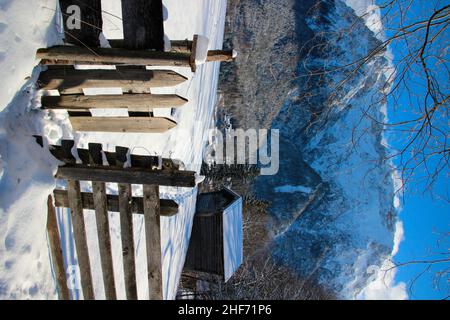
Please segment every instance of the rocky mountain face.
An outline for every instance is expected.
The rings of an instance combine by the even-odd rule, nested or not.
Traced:
[[[271,128],[280,130],[280,169],[277,175],[257,177],[252,186],[257,196],[270,202],[269,210],[274,220],[268,227],[273,238],[270,249],[276,261],[306,279],[313,278],[345,298],[353,298],[369,282],[371,265],[379,266],[389,257],[393,246],[395,215],[392,173],[383,144],[382,127],[376,123],[384,119],[383,106],[373,101],[382,101],[389,62],[382,53],[367,64],[357,69],[340,67],[361,59],[380,43],[360,18],[341,1],[247,0],[229,2],[226,36],[228,44],[241,52],[235,64],[222,65],[219,89],[223,92],[224,104],[219,108],[218,127],[224,115],[231,116],[235,128]]]

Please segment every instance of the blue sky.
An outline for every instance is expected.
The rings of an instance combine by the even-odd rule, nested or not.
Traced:
[[[447,201],[439,199],[439,194],[449,198],[449,170],[447,166],[429,192],[424,192],[425,185],[416,179],[411,180],[403,196],[403,207],[400,215],[404,228],[404,239],[400,246],[398,254],[394,258],[394,262],[401,263],[417,260],[449,259],[449,237],[444,237],[445,233],[449,233],[450,217],[450,207]],[[399,268],[396,277],[397,282],[403,281],[409,286],[413,284],[412,289],[409,293],[410,299],[444,299],[450,294],[449,275],[444,273],[440,283],[441,287],[437,289],[435,281],[438,272],[449,268],[450,262],[434,264],[428,269],[426,264],[413,264]],[[415,109],[410,105],[415,102],[410,100],[406,92],[400,95],[400,99],[396,103],[390,98],[388,102],[388,114],[390,122],[403,121],[415,117],[410,111]],[[430,16],[435,8],[441,8],[450,3],[450,1],[433,0],[429,1],[415,0],[407,14],[410,22],[426,19]],[[424,82],[417,77],[413,77],[406,82],[413,92],[423,97],[424,93]],[[394,56],[394,62],[398,67],[398,61],[406,53],[406,43],[401,41],[390,47]],[[389,134],[389,141],[392,146],[399,148],[405,141],[404,133],[394,132]],[[390,17],[394,17],[387,25],[385,21],[388,36],[393,32],[389,27],[394,29],[399,25],[398,8],[390,13]],[[442,68],[437,80],[448,93],[449,82],[448,73]],[[447,45],[449,38],[448,30],[440,36],[441,46]],[[444,122],[445,129],[448,137],[448,117]],[[417,176],[424,174],[424,168],[419,168]],[[397,158],[394,162],[397,166],[399,162]],[[399,106],[394,110],[393,105]],[[430,162],[431,167],[436,163]],[[378,4],[386,1],[377,1]],[[445,57],[449,59],[448,52]]]

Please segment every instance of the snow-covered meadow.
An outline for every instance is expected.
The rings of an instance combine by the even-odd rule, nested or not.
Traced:
[[[77,147],[85,148],[89,142],[102,143],[105,150],[113,151],[116,146],[127,146],[136,154],[157,155],[182,161],[187,169],[199,171],[204,147],[207,139],[207,131],[212,121],[219,70],[219,63],[211,63],[199,66],[195,75],[187,68],[172,68],[177,72],[187,77],[188,81],[174,88],[157,88],[151,93],[175,93],[189,100],[187,104],[173,112],[155,109],[155,115],[169,117],[177,121],[178,126],[165,134],[73,133],[66,112],[44,112],[39,109],[39,93],[34,85],[40,71],[35,56],[36,49],[61,43],[60,26],[56,14],[56,0],[37,0],[29,1],[11,0],[0,2],[0,69],[3,79],[0,94],[0,261],[0,299],[20,299],[57,298],[48,253],[45,223],[47,214],[46,199],[57,183],[53,177],[58,164],[44,148],[40,148],[31,136],[37,134],[45,136],[46,143],[58,143],[60,139],[75,139]],[[164,298],[174,299],[185,257],[195,205],[196,189],[161,187],[161,198],[176,199],[180,206],[179,213],[175,217],[161,219]],[[191,39],[195,33],[209,38],[209,49],[219,49],[222,45],[226,6],[226,0],[198,0],[192,1],[164,0],[165,11],[165,32],[168,39],[175,40]],[[85,211],[90,252],[94,276],[94,289],[97,298],[104,298],[96,239],[96,229],[93,212]],[[144,233],[141,219],[135,216],[135,237],[137,260],[139,298],[145,299],[148,293],[146,286],[145,253]],[[106,38],[121,37],[120,0],[103,1],[105,32]],[[124,298],[120,241],[117,213],[110,213],[114,263],[119,298]],[[58,216],[67,265],[76,265],[76,255],[70,239],[71,228],[68,209],[58,209]],[[137,186],[132,189],[135,196],[143,192]],[[112,184],[107,186],[110,193],[114,193],[116,187]],[[78,289],[76,296],[82,295]]]

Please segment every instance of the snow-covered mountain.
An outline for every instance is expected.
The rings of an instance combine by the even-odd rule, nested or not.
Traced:
[[[270,201],[270,210],[275,222],[269,227],[274,237],[272,252],[279,262],[305,277],[318,279],[323,285],[332,289],[342,298],[358,298],[373,297],[365,291],[369,284],[380,279],[384,273],[381,268],[390,258],[401,230],[396,217],[393,172],[390,162],[386,160],[386,148],[381,125],[376,122],[385,120],[385,105],[372,103],[382,99],[382,94],[392,68],[388,52],[383,52],[353,74],[350,68],[339,68],[360,59],[379,43],[381,36],[375,7],[364,6],[361,1],[357,2],[358,15],[370,9],[365,20],[358,18],[354,10],[342,1],[294,1],[284,0],[276,4],[292,10],[295,23],[288,23],[267,9],[276,5],[269,1],[257,1],[240,5],[240,21],[247,29],[241,32],[250,44],[261,26],[253,28],[246,22],[256,15],[261,23],[277,24],[284,27],[284,37],[272,44],[265,54],[272,57],[270,68],[251,74],[237,69],[235,78],[241,83],[254,83],[258,77],[272,78],[272,87],[257,91],[266,98],[259,107],[267,115],[256,125],[267,126],[267,116],[276,113],[271,119],[271,128],[280,129],[280,170],[277,175],[258,177],[254,187],[258,196]],[[225,97],[231,106],[228,111],[236,118],[236,126],[248,124],[247,118],[257,119],[259,112],[235,111],[241,107],[234,96]],[[286,66],[287,61],[297,61],[295,76],[278,73],[281,66]],[[298,47],[295,58],[286,42],[297,40]],[[286,93],[283,100],[270,98],[278,95],[274,91]],[[242,36],[234,35],[232,43],[242,43]],[[386,280],[386,292],[393,284]],[[403,291],[399,290],[400,294],[393,298],[405,297]],[[319,75],[314,71],[327,71]],[[382,297],[391,297],[388,293]]]

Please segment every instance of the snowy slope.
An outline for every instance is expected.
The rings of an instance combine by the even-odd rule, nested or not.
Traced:
[[[74,133],[64,112],[44,112],[31,110],[38,106],[37,94],[33,88],[33,81],[27,82],[21,90],[23,78],[30,74],[35,64],[34,54],[36,49],[58,43],[57,24],[52,20],[55,12],[55,1],[27,1],[26,9],[21,1],[1,2],[2,23],[0,27],[10,32],[1,37],[2,48],[10,48],[0,66],[1,70],[13,66],[20,66],[20,73],[7,73],[5,81],[12,85],[6,89],[2,88],[0,110],[6,109],[0,114],[1,142],[0,152],[4,173],[0,182],[1,212],[0,224],[2,239],[0,246],[0,298],[54,298],[55,294],[49,266],[45,231],[46,211],[46,198],[56,184],[52,176],[57,164],[30,139],[32,134],[43,134],[49,143],[56,143],[62,138],[75,140],[78,147],[86,147],[89,142],[102,143],[104,148],[112,151],[117,145],[130,147],[135,154],[156,154],[183,161],[187,170],[200,170],[203,147],[207,138],[205,129],[209,127],[215,102],[219,65],[215,63],[200,66],[194,75],[188,69],[176,68],[172,69],[186,76],[189,80],[176,88],[152,90],[156,93],[176,93],[188,99],[189,103],[172,114],[166,110],[155,110],[156,115],[172,117],[178,124],[176,128],[164,134],[128,134]],[[170,299],[174,298],[187,247],[195,205],[196,189],[161,187],[161,197],[175,199],[180,205],[179,213],[174,217],[161,219],[164,297]],[[210,49],[221,48],[226,7],[225,0],[198,0],[193,3],[174,0],[163,1],[165,8],[165,31],[168,39],[185,39],[197,34],[206,35],[210,40]],[[99,259],[95,237],[95,226],[92,213],[86,212],[86,216],[90,255],[93,262],[94,278],[94,288],[97,298],[103,298],[101,275],[98,271]],[[136,218],[136,245],[138,265],[139,298],[146,298],[145,277],[144,248],[142,221]],[[119,276],[117,280],[119,297],[124,297],[123,284],[120,275],[122,270],[120,240],[117,214],[111,213],[111,234],[114,247],[114,265]],[[64,240],[66,261],[69,266],[75,264],[76,258],[70,238],[71,227],[67,210],[58,210],[61,235]],[[114,37],[118,32],[119,20],[109,13],[118,14],[119,1],[104,1],[106,37]],[[26,44],[18,54],[11,53],[17,46],[12,46],[15,34],[22,31],[26,36]],[[8,22],[7,17],[20,17],[21,25]],[[110,193],[116,192],[114,185],[107,185]],[[142,190],[133,188],[134,195],[142,194]],[[15,98],[11,100],[17,89],[21,89]],[[47,17],[36,21],[33,16]],[[39,70],[35,70],[33,80],[37,77]],[[31,26],[35,32],[26,32]],[[83,189],[91,187],[84,184]]]

